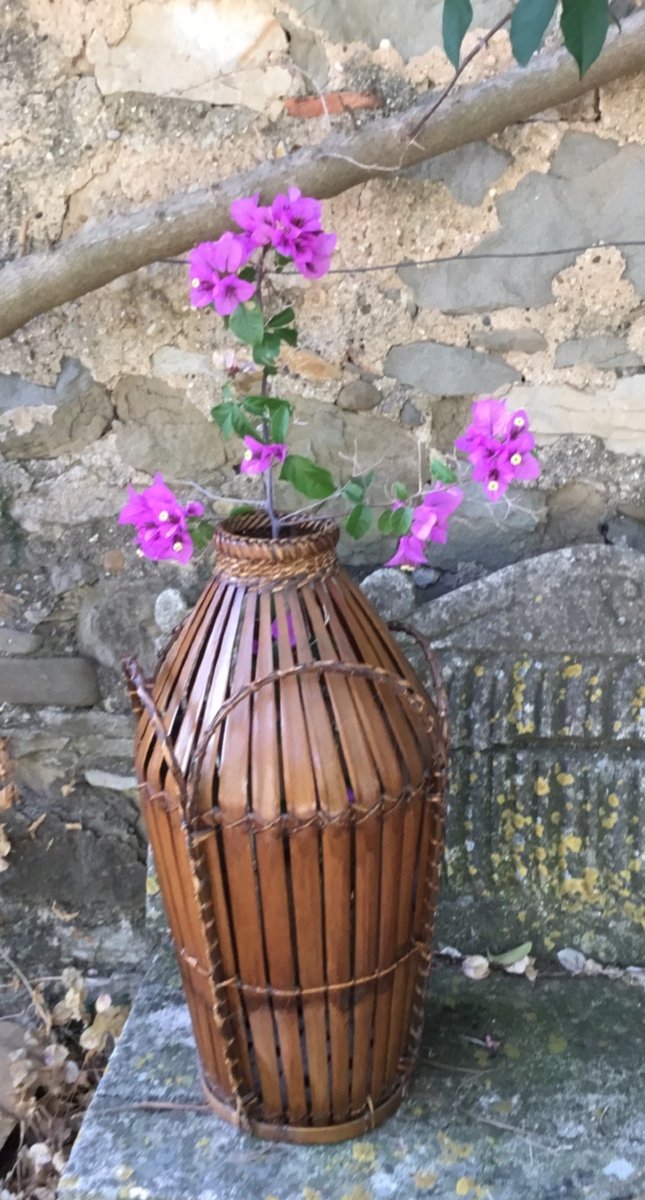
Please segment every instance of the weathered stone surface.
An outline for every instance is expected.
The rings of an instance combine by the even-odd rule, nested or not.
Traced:
[[[340,390],[336,403],[340,408],[354,412],[361,412],[373,410],[380,402],[382,398],[381,392],[371,383],[361,380],[356,380],[344,385]]]
[[[432,586],[439,581],[441,573],[433,567],[418,567],[413,574],[413,579],[415,586],[424,589]]]
[[[494,353],[503,353],[516,352],[530,354],[538,353],[547,349],[547,342],[542,333],[537,330],[528,329],[502,329],[477,331],[471,334],[470,339],[472,345]]]
[[[428,341],[396,346],[388,353],[385,362],[385,373],[396,378],[402,383],[413,386],[424,392],[436,395],[451,396],[473,395],[480,392],[493,391],[520,378],[519,373],[501,359],[467,348]]]
[[[403,621],[411,612],[415,604],[414,584],[410,578],[398,570],[389,568],[380,568],[361,581],[361,589],[385,621]]]
[[[119,775],[115,773],[98,769],[87,769],[84,774],[87,783],[92,787],[104,790],[120,792],[137,792],[137,781],[135,775]]]
[[[566,384],[554,385],[518,386],[512,389],[513,400],[529,412],[532,428],[540,444],[548,444],[563,436],[593,436],[603,439],[608,450],[624,454],[645,453],[645,374],[620,378],[613,388],[584,392]]]
[[[213,367],[207,355],[180,349],[171,345],[165,345],[155,351],[152,357],[153,374],[160,376],[176,376],[189,377],[195,375],[213,375]]]
[[[502,566],[515,561],[532,550],[538,550],[546,519],[546,509],[543,495],[537,490],[513,489],[495,506],[485,498],[481,485],[471,481],[463,484],[464,500],[450,522],[450,535],[446,544],[433,543],[428,557],[431,566],[444,570],[455,570],[460,563],[471,561],[490,568]]]
[[[423,415],[412,401],[408,399],[404,403],[400,415],[400,420],[403,425],[409,428],[416,428],[423,424],[424,420]]]
[[[513,191],[500,196],[497,202],[500,230],[483,238],[473,252],[547,252],[544,256],[478,261],[466,255],[459,261],[424,268],[402,267],[399,274],[411,287],[418,305],[451,313],[485,312],[506,307],[547,305],[553,301],[552,278],[576,260],[576,252],[561,255],[549,253],[556,247],[584,247],[598,243],[641,239],[642,217],[640,198],[645,187],[645,148],[634,144],[620,148],[613,142],[602,143],[593,135],[565,135],[549,174],[532,173],[524,177]],[[622,250],[627,262],[627,274],[641,295],[645,295],[645,251],[637,246]]]
[[[439,650],[449,677],[453,719],[453,769],[448,827],[443,936],[452,943],[464,938],[527,935],[549,950],[559,934],[570,940],[585,935],[607,957],[629,962],[641,953],[645,923],[642,865],[643,773],[645,766],[645,641],[642,618],[645,590],[645,559],[641,553],[605,546],[587,546],[555,552],[518,565],[422,606],[411,618]]]
[[[166,479],[179,478],[200,479],[224,463],[225,456],[219,431],[187,398],[185,394],[158,380],[127,376],[119,382],[113,396],[118,421],[114,424],[117,449],[124,461],[134,468],[153,475],[162,468]]]
[[[15,656],[31,654],[37,651],[42,644],[42,638],[35,634],[4,627],[0,627],[0,655]]]
[[[602,485],[586,481],[577,481],[566,484],[548,498],[548,524],[543,545],[545,549],[556,548],[573,544],[577,542],[597,542],[602,540],[601,527],[605,520],[608,508],[608,500],[606,492]]]
[[[170,633],[181,622],[188,612],[188,607],[182,593],[176,588],[165,588],[156,598],[154,608],[155,621],[159,629],[165,633]]]
[[[438,1200],[491,1195],[497,1200],[535,1200],[587,1193],[596,1200],[624,1200],[633,1195],[645,1154],[642,1087],[634,1064],[645,1050],[641,989],[606,979],[544,979],[535,987],[501,974],[474,986],[453,967],[438,967],[432,974],[421,1053],[407,1102],[383,1127],[363,1138],[326,1147],[261,1142],[239,1133],[203,1109],[193,1038],[177,975],[167,953],[159,957],[141,991],[84,1123],[62,1180],[61,1196],[73,1200],[123,1200],[144,1195],[150,1200],[265,1200],[403,1200],[427,1194]],[[501,1054],[482,1064],[481,1042],[487,1033],[502,1042]],[[603,1110],[603,1138],[597,1137],[597,1111]]]
[[[97,704],[100,698],[95,668],[87,659],[69,657],[65,658],[24,658],[18,659],[0,658],[0,703],[20,705],[87,707]]]
[[[148,669],[155,660],[155,640],[158,632],[155,619],[155,594],[152,587],[142,587],[141,581],[126,576],[104,579],[85,594],[79,614],[77,634],[79,649],[103,665],[120,672],[122,657],[135,654]]]
[[[264,0],[167,0],[161,7],[150,0],[143,0],[132,9],[127,34],[112,46],[97,28],[88,40],[87,55],[94,68],[98,86],[104,95],[120,92],[141,92],[228,105],[242,104],[260,110],[289,91],[292,78],[284,66],[272,61],[271,54],[285,52],[287,45],[285,34]]]
[[[503,174],[512,160],[509,155],[486,142],[478,142],[449,152],[409,170],[405,173],[409,178],[436,180],[442,181],[461,205],[477,206],[483,202],[490,188]]]
[[[334,0],[295,0],[291,6],[309,26],[321,27],[332,42],[362,41],[371,46],[378,46],[383,39],[387,39],[406,57],[417,55],[441,43],[442,0],[411,0],[397,12],[396,21],[392,21],[390,12],[371,0],[355,0],[350,4],[339,4]],[[502,0],[476,0],[473,6],[476,25],[487,28],[505,14]]]
[[[608,521],[606,529],[606,537],[611,544],[630,548],[645,553],[645,524],[641,521],[622,515]]]
[[[555,359],[556,367],[571,367],[580,364],[588,364],[607,370],[638,368],[643,364],[639,356],[632,352],[622,338],[609,335],[598,335],[593,337],[567,340],[557,347]]]
[[[108,428],[115,413],[106,387],[95,382],[88,370],[75,360],[67,359],[64,363],[55,386],[51,388],[38,386],[16,375],[0,376],[0,449],[6,457],[20,459],[51,458],[58,454],[75,452],[97,440]]]

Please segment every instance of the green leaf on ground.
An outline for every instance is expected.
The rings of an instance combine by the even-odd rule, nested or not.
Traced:
[[[488,952],[487,957],[490,963],[504,967],[512,965],[530,954],[532,947],[532,942],[530,941],[525,943],[499,955],[493,955]]]

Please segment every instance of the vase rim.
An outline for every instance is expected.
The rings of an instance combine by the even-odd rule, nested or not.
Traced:
[[[275,538],[268,536],[270,529],[268,516],[263,512],[252,512],[226,518],[219,522],[214,533],[215,567],[216,575],[238,582],[253,582],[268,585],[299,584],[324,577],[337,569],[336,547],[340,532],[335,521],[329,518],[301,517],[285,520],[285,534]]]

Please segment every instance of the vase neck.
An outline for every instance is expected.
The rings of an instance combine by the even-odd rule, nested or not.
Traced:
[[[264,513],[249,513],[223,520],[217,527],[214,536],[215,562],[215,577],[228,582],[241,583],[256,590],[273,590],[291,586],[300,586],[331,575],[339,569],[336,548],[339,532],[334,521],[319,519],[285,521],[280,537],[271,539],[269,523]]]

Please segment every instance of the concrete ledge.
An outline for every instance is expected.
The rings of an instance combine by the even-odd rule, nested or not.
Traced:
[[[433,969],[422,1055],[410,1098],[380,1131],[353,1142],[327,1147],[295,1147],[256,1141],[238,1133],[203,1109],[191,1031],[171,954],[166,950],[156,958],[82,1128],[60,1187],[63,1200],[410,1200],[418,1195],[443,1200],[463,1195],[473,1200],[545,1200],[557,1197],[627,1200],[640,1194],[645,1184],[645,1100],[637,1066],[645,1054],[642,990],[619,981],[541,976],[533,987],[524,979],[499,974],[480,984],[469,983],[454,967]],[[494,1055],[481,1045],[487,1034],[502,1043]]]

